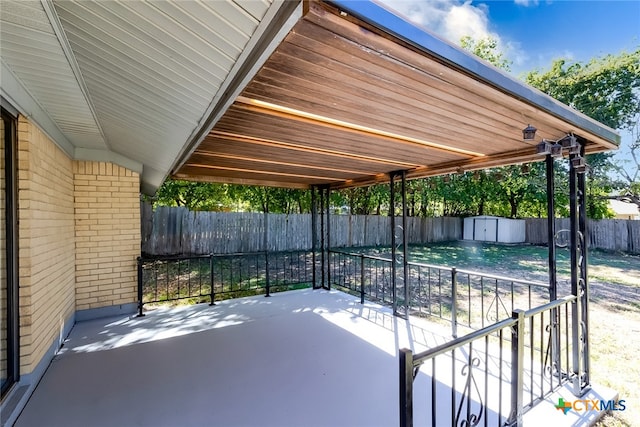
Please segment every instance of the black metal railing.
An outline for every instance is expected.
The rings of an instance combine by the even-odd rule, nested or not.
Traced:
[[[487,426],[522,425],[522,417],[525,412],[568,382],[572,350],[571,331],[571,313],[576,296],[568,296],[526,311],[513,310],[511,317],[434,348],[414,355],[410,349],[401,349],[400,354],[400,394],[400,427],[411,427],[414,419],[432,426],[449,425],[461,426],[482,425]]]
[[[139,315],[143,314],[143,305],[151,303],[160,303],[180,300],[207,301],[211,304],[220,299],[270,293],[285,290],[312,286],[313,257],[311,251],[289,251],[285,252],[226,254],[214,254],[199,256],[157,257],[138,257],[138,301]]]
[[[409,291],[408,313],[412,314],[433,316],[451,322],[453,336],[458,336],[458,325],[477,330],[509,317],[515,308],[528,309],[542,304],[549,299],[548,285],[540,282],[506,277],[459,269],[414,262],[408,262],[408,273],[407,284]],[[336,250],[329,250],[330,284],[360,295],[362,301],[364,298],[392,305],[392,260],[385,258]]]

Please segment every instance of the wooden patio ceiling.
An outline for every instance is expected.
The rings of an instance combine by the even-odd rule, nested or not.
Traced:
[[[386,173],[406,169],[409,179],[517,163],[541,160],[535,153],[536,142],[522,142],[522,129],[532,123],[538,130],[537,138],[559,139],[571,131],[585,143],[588,153],[616,148],[618,143],[615,132],[499,72],[483,62],[467,57],[465,61],[481,70],[477,73],[425,48],[385,31],[331,4],[309,0],[305,2],[302,17],[235,101],[200,144],[186,156],[172,176],[179,179],[302,188],[324,183],[336,188],[370,184],[388,179]],[[535,95],[534,101],[507,89],[514,84]],[[438,41],[441,46],[463,56],[459,50]],[[485,69],[494,81],[481,77]]]

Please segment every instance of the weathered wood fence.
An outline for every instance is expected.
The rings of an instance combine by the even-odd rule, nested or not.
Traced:
[[[271,251],[304,250],[311,248],[311,214],[267,214],[267,239],[265,243],[265,214],[258,213],[191,212],[185,208],[159,207],[153,212],[149,204],[142,204],[142,253],[150,255],[165,255],[258,252],[266,249]],[[391,245],[390,218],[385,216],[343,215],[332,215],[330,221],[331,247],[355,247]],[[640,253],[640,220],[601,220],[588,222],[589,248],[621,251],[634,254]],[[444,241],[461,240],[463,235],[463,219],[450,217],[424,218],[409,217],[407,223],[408,242],[414,244]],[[533,244],[547,244],[547,219],[526,219],[526,242]],[[569,219],[556,219],[556,230],[569,230]],[[559,241],[568,239],[568,231],[558,233]]]
[[[268,214],[267,223],[267,239],[265,248],[265,215],[261,213],[240,213],[192,212],[184,208],[159,207],[153,212],[148,204],[142,204],[142,253],[150,255],[166,255],[251,252],[264,251],[305,250],[311,248],[311,214]],[[375,246],[391,244],[390,218],[385,216],[367,216],[330,215],[331,247]],[[410,217],[407,224],[408,240],[411,243],[458,240],[462,238],[462,220],[458,218],[422,218]]]
[[[640,254],[640,220],[624,220],[612,219],[610,220],[589,220],[587,224],[588,244],[589,248],[626,252],[634,254]],[[527,243],[536,244],[547,244],[547,219],[531,218],[526,220],[526,239]],[[556,219],[556,235],[559,241],[563,242],[567,240],[569,236],[570,223],[568,219],[564,218],[562,219]]]

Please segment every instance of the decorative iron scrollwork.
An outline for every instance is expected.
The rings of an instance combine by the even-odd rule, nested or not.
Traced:
[[[474,376],[473,368],[479,367],[481,362],[480,358],[471,356],[471,347],[469,350],[469,362],[462,367],[461,374],[467,377],[461,400],[456,413],[455,425],[461,427],[472,427],[478,425],[482,419],[485,411],[484,403],[482,399],[482,396]],[[477,413],[471,410],[473,403],[477,403]],[[461,418],[462,412],[466,406],[466,416]],[[473,402],[472,394],[477,395],[477,402]]]

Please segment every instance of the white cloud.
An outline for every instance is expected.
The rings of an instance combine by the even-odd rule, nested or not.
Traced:
[[[514,3],[521,6],[527,7],[532,6],[536,6],[539,4],[539,0],[514,0]]]
[[[513,61],[512,71],[516,76],[524,69],[530,69],[532,59],[522,49],[520,43],[503,38],[491,28],[489,17],[489,7],[484,4],[475,5],[468,0],[377,0],[382,4],[412,22],[425,28],[432,33],[452,43],[459,45],[462,36],[469,36],[474,40],[490,37],[497,41],[498,49],[503,53],[505,57]],[[520,3],[531,5],[539,0],[514,0]]]
[[[475,6],[470,1],[450,0],[379,0],[382,4],[402,15],[412,22],[424,27],[431,32],[452,43],[459,44],[461,37],[468,35],[475,39],[490,37],[500,41],[499,34],[490,31],[486,5]]]

